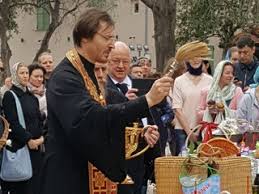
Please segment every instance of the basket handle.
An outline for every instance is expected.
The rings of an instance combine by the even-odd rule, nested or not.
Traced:
[[[197,149],[197,152],[198,156],[202,155],[206,157],[211,157],[209,158],[217,156],[221,157],[222,153],[221,155],[222,151],[225,155],[227,155],[226,151],[224,149],[217,147],[215,147],[207,143],[203,143],[199,145]],[[209,149],[213,151],[212,152],[211,154],[209,153],[207,153],[201,150],[202,146],[206,145],[211,148]]]
[[[191,130],[186,139],[185,144],[186,149],[189,151],[188,148],[188,143],[191,136],[195,131],[200,130],[201,125],[200,124],[198,125],[192,129]]]
[[[4,126],[4,130],[1,138],[0,139],[0,149],[5,145],[8,137],[9,131],[9,124],[7,120],[2,116],[0,116],[0,117],[3,122]]]
[[[194,166],[208,169],[210,171],[211,175],[213,171],[217,171],[218,170],[208,165],[209,162],[214,162],[210,159],[205,161],[198,157],[194,157],[190,156],[184,160],[182,165],[181,167],[181,171],[179,177],[179,178],[183,176],[183,170],[188,171],[188,169],[186,168],[190,167],[194,167]],[[195,164],[195,163],[191,161],[193,160],[197,160],[200,162]],[[189,172],[192,169],[190,168]]]

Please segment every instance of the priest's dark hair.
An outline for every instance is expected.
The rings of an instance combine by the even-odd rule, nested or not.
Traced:
[[[75,45],[80,47],[82,38],[85,38],[92,39],[94,36],[98,31],[100,22],[104,22],[107,23],[107,27],[114,26],[114,22],[109,14],[105,11],[100,10],[95,8],[93,8],[86,10],[79,18],[79,19],[75,25],[74,29],[73,30],[73,40]]]

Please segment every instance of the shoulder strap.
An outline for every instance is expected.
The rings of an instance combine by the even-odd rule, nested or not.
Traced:
[[[11,90],[9,90],[12,94],[14,97],[17,111],[19,122],[25,130],[26,128],[23,112],[22,109],[20,102],[20,101],[15,93],[16,92],[14,92]]]

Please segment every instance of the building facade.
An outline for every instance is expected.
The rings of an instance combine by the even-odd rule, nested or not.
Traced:
[[[119,40],[125,42],[130,46],[133,58],[146,55],[153,61],[153,67],[155,70],[155,48],[153,34],[154,36],[154,28],[152,11],[145,6],[140,0],[119,0],[115,3],[118,4],[110,12],[116,23],[116,34]],[[38,9],[36,13],[31,15],[27,14],[20,14],[17,20],[19,28],[19,33],[13,35],[12,39],[9,42],[12,52],[12,56],[10,62],[11,65],[19,61],[23,61],[28,64],[31,64],[36,53],[39,48],[47,27],[49,23],[49,19],[43,9]],[[57,28],[50,40],[49,44],[49,48],[53,55],[55,63],[56,65],[62,60],[65,55],[66,51],[73,47],[72,30],[77,18],[84,9],[82,6],[75,14],[67,17],[64,21],[62,25]],[[214,63],[221,59],[220,53],[215,46],[214,49]],[[212,43],[215,45],[217,41],[212,38]]]
[[[151,10],[147,9],[145,5],[138,0],[117,0],[117,6],[110,11],[116,23],[116,34],[119,40],[125,42],[131,46],[132,50],[132,55],[136,57],[148,54],[152,60],[155,60],[155,52],[153,36],[153,18]],[[12,52],[12,56],[10,62],[11,65],[18,61],[23,61],[28,64],[32,63],[32,61],[39,47],[45,33],[46,27],[49,23],[44,14],[43,10],[37,10],[37,13],[31,15],[27,14],[20,14],[17,20],[19,28],[19,34],[13,34],[13,36],[9,42]],[[66,51],[73,47],[72,30],[77,18],[84,9],[82,7],[75,15],[71,15],[66,18],[61,26],[57,28],[50,40],[49,44],[49,48],[53,55],[56,65],[65,55]]]

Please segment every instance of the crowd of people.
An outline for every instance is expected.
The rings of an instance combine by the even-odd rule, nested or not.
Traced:
[[[9,121],[11,130],[9,137],[13,143],[6,148],[15,151],[28,144],[33,170],[33,177],[28,180],[12,182],[1,180],[2,194],[68,194],[89,193],[93,189],[91,175],[92,169],[88,167],[88,161],[92,164],[117,185],[117,194],[146,194],[147,180],[154,181],[154,159],[165,155],[166,145],[169,145],[171,154],[176,156],[181,154],[187,135],[202,121],[219,123],[228,118],[242,118],[254,124],[259,120],[259,62],[254,55],[255,49],[254,41],[249,37],[241,37],[235,47],[231,48],[229,59],[220,61],[215,67],[214,72],[209,59],[198,56],[184,59],[184,65],[171,77],[166,76],[167,70],[163,73],[157,72],[152,72],[152,61],[147,57],[141,57],[133,64],[130,50],[126,43],[120,41],[116,41],[114,33],[114,22],[107,13],[96,9],[90,9],[81,15],[73,30],[73,36],[75,48],[69,51],[61,62],[55,64],[51,53],[45,52],[40,55],[37,62],[30,65],[19,62],[11,66],[11,77],[7,77],[4,84],[1,88],[1,114]],[[139,143],[140,147],[148,144],[151,148],[144,154],[129,160],[125,160],[125,127],[132,126],[134,122],[138,122],[140,127],[148,126],[144,132]],[[144,79],[153,80],[153,84],[144,96],[138,96],[138,88],[134,88],[133,79]],[[22,107],[26,128],[21,127],[19,120],[14,97],[12,91],[17,95]],[[196,142],[200,140],[201,134],[197,132],[191,135],[191,141]],[[211,108],[210,103],[218,101],[222,102],[224,108],[216,107]],[[125,184],[130,179],[134,184]],[[168,61],[169,66],[173,62],[173,58]]]

